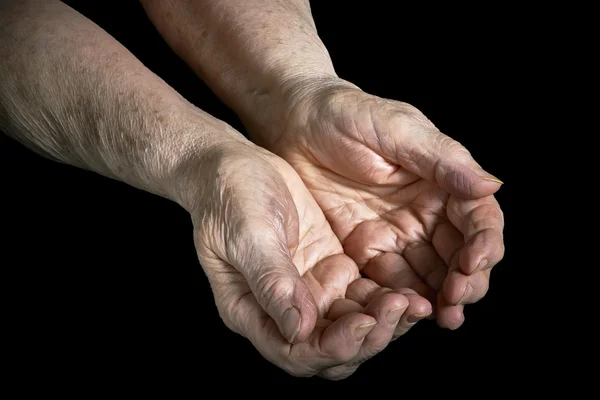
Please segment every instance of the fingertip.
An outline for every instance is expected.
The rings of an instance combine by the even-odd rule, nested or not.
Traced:
[[[405,294],[409,300],[409,305],[405,311],[397,325],[393,335],[394,340],[408,332],[417,322],[431,315],[432,311],[432,306],[429,301],[409,289],[403,289],[408,291]]]
[[[498,179],[484,172],[483,171],[483,175],[477,174],[478,179],[474,180],[471,190],[470,197],[473,198],[479,198],[489,196],[499,191],[504,183]]]
[[[354,332],[355,341],[360,342],[365,339],[368,334],[374,329],[377,324],[376,320],[375,322],[370,322],[362,324],[357,327],[356,328]]]
[[[451,164],[440,164],[436,181],[445,189],[450,193],[458,197],[468,199],[476,199],[492,195],[498,191],[502,185],[500,180],[492,176],[477,166],[453,163]]]
[[[318,312],[315,300],[310,290],[302,278],[299,276],[283,284],[283,279],[278,282],[281,288],[288,287],[293,287],[288,295],[282,297],[277,301],[270,299],[263,295],[263,298],[267,298],[266,302],[271,306],[269,312],[272,318],[276,321],[281,333],[288,343],[296,343],[301,342],[307,339],[313,331],[317,322]],[[272,293],[278,293],[274,289]],[[284,290],[279,289],[281,293]]]
[[[409,309],[410,313],[409,318],[413,321],[417,321],[421,319],[425,318],[432,314],[433,308],[431,304],[428,300],[421,297],[418,302],[412,302]]]
[[[431,303],[428,299],[413,290],[406,288],[396,290],[396,292],[404,295],[409,301],[409,305],[405,313],[410,321],[411,323],[427,317],[432,313],[433,307]]]
[[[356,333],[361,330],[370,332],[377,323],[377,319],[370,315],[362,313],[352,313],[343,317],[334,323],[335,324],[340,323],[340,328],[352,333],[354,338],[356,339]]]
[[[398,293],[389,293],[394,295],[393,298],[393,310],[397,310],[401,309],[406,308],[410,305],[410,301],[408,297],[406,295]]]
[[[327,327],[320,339],[320,350],[322,355],[337,363],[346,363],[357,355],[365,338],[374,328],[377,324],[376,319],[368,315],[360,313],[350,313],[340,318]]]
[[[392,291],[388,291],[377,296],[371,300],[364,310],[364,313],[373,317],[380,321],[386,321],[390,324],[395,324],[400,318],[408,307],[410,303],[409,299],[403,294]]]
[[[443,284],[442,289],[442,293],[445,304],[454,306],[460,304],[461,299],[465,296],[466,285],[468,281],[468,277],[461,272],[457,271],[450,271]]]
[[[472,237],[466,242],[459,256],[459,260],[460,270],[467,275],[472,275],[481,271],[493,268],[504,256],[504,245],[502,235],[498,230],[489,228],[483,230]]]
[[[293,306],[285,310],[282,320],[283,322],[284,335],[290,344],[304,341],[310,336],[314,329],[318,318],[318,312],[315,300],[309,289],[301,278],[298,278],[295,285],[292,301]],[[297,317],[295,317],[295,313],[294,308],[297,312]]]
[[[445,328],[451,330],[455,330],[459,328],[464,322],[464,315],[461,306],[451,306],[447,308],[439,311],[437,317],[438,324],[441,328]]]
[[[306,318],[301,318],[299,328],[296,335],[287,339],[289,343],[295,343],[302,342],[308,339],[315,327],[316,321],[311,322],[309,318],[305,319]]]
[[[394,297],[390,299],[389,304],[387,304],[387,309],[385,318],[388,324],[395,326],[406,313],[410,304],[409,300],[406,296],[396,293],[388,293]]]
[[[469,257],[468,255],[463,258],[467,258],[467,261],[460,263],[460,270],[467,275],[473,275],[481,271],[492,268],[493,266],[486,255],[481,256]],[[469,258],[475,261],[468,260]]]
[[[406,313],[407,317],[406,319],[409,324],[413,324],[423,319],[432,319],[433,308],[430,302],[424,299],[424,301],[414,305],[412,303]]]
[[[273,256],[270,252],[260,258],[272,257],[269,262],[253,268],[239,267],[246,275],[245,277],[257,301],[263,309],[275,322],[279,331],[288,343],[293,343],[305,340],[312,332],[315,326],[318,313],[314,297],[290,258]],[[261,250],[266,252],[269,248]],[[239,265],[247,265],[246,262]]]
[[[499,185],[503,185],[504,183],[504,182],[492,175],[486,173],[486,175],[481,176],[482,180],[486,181],[487,182],[491,182]]]
[[[459,328],[464,322],[464,315],[460,312],[455,311],[451,312],[440,312],[437,317],[438,325],[442,328],[448,329],[453,331]],[[458,307],[457,305],[453,307]]]
[[[464,313],[463,315],[462,309],[461,311],[456,313],[456,315],[453,319],[449,320],[448,327],[448,329],[453,331],[458,329],[459,328],[464,324],[465,320]]]
[[[364,325],[372,325],[377,324],[377,319],[373,316],[362,313],[356,313],[352,315],[352,320],[351,324],[356,327],[358,327]]]

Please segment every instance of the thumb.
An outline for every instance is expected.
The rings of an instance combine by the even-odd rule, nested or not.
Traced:
[[[291,343],[305,340],[312,332],[315,326],[317,318],[317,310],[316,303],[311,292],[299,273],[291,258],[287,245],[280,239],[269,238],[270,234],[265,235],[265,230],[256,230],[260,236],[246,246],[247,254],[235,266],[245,277],[257,301],[276,323],[282,335]]]
[[[463,145],[434,128],[412,130],[408,138],[402,138],[402,144],[395,147],[400,154],[396,154],[397,161],[406,169],[436,184],[451,194],[465,198],[479,198],[491,195],[498,191],[503,182],[483,169],[472,157],[470,153]]]

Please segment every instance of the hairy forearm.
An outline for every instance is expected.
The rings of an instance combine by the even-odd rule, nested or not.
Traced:
[[[0,130],[42,155],[55,160],[90,170],[166,197],[170,197],[171,176],[188,154],[199,151],[208,144],[208,133],[213,122],[180,96],[163,81],[147,69],[113,38],[86,18],[62,3],[50,1],[13,2],[8,1],[0,5]]]
[[[151,20],[173,48],[240,117],[246,125],[258,125],[255,130],[264,131],[275,123],[266,117],[267,111],[275,107],[302,87],[303,78],[327,80],[336,76],[330,57],[315,28],[308,0],[191,0],[187,1],[165,0],[141,0]]]

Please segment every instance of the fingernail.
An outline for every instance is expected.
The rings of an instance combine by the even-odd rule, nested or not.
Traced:
[[[477,267],[478,272],[480,270],[481,270],[487,266],[489,262],[486,258],[482,258]]]
[[[282,321],[284,334],[289,343],[293,343],[296,337],[299,332],[301,324],[301,317],[299,311],[296,307],[289,307],[284,313],[282,317]]]
[[[504,184],[504,182],[495,177],[491,175],[486,175],[488,176],[482,176],[481,178],[486,181],[489,181],[494,182],[500,184]]]
[[[372,322],[370,323],[363,324],[359,326],[358,326],[355,332],[355,337],[356,341],[362,341],[373,328],[376,324],[376,322]]]
[[[398,307],[393,309],[388,312],[386,318],[389,324],[393,325],[397,324],[402,315],[403,315],[404,311],[407,307],[406,305],[404,306]]]
[[[432,313],[427,313],[429,314],[415,314],[408,316],[407,321],[410,323],[415,323],[426,317],[430,315]]]
[[[473,290],[473,288],[470,283],[467,282],[464,292],[458,303],[459,304],[463,304],[463,301],[469,298]]]

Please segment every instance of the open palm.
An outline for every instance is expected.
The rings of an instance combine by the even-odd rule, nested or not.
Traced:
[[[250,144],[230,145],[223,156],[199,169],[210,178],[193,188],[189,203],[195,229],[195,241],[199,258],[211,285],[220,314],[228,327],[248,338],[267,359],[292,374],[300,376],[320,375],[332,379],[341,379],[353,373],[359,365],[385,348],[392,339],[405,333],[414,323],[407,318],[418,313],[430,313],[430,305],[410,289],[393,290],[381,287],[371,280],[360,277],[356,264],[346,255],[321,210],[292,167],[279,157]]]
[[[344,252],[356,262],[363,274],[381,285],[393,288],[410,287],[433,302],[439,325],[454,329],[464,321],[463,305],[477,301],[484,296],[488,288],[490,270],[503,256],[503,215],[493,195],[502,183],[481,169],[462,145],[439,132],[435,126],[415,108],[405,103],[380,98],[365,93],[353,86],[322,86],[300,99],[287,117],[284,133],[272,144],[272,148],[295,168],[321,208],[344,247]]]

